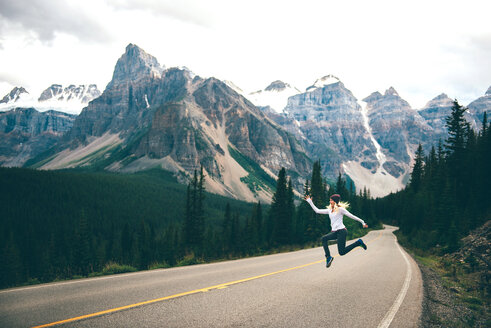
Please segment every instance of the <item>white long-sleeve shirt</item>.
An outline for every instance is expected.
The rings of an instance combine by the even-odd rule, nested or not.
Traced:
[[[343,207],[338,207],[338,210],[336,212],[332,212],[331,207],[324,209],[319,209],[315,206],[310,198],[306,200],[317,214],[328,214],[330,218],[332,231],[340,230],[345,228],[343,221],[343,216],[345,215],[352,219],[357,221],[364,225],[366,224],[363,220],[352,214]]]

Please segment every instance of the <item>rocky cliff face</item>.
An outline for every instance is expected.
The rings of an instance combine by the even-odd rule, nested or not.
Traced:
[[[373,135],[382,148],[383,153],[387,156],[387,160],[384,164],[384,168],[392,175],[396,177],[409,173],[412,163],[412,159],[419,142],[428,150],[434,142],[432,129],[425,121],[417,111],[411,108],[409,104],[398,95],[394,88],[389,88],[383,96],[377,92],[362,100],[367,103],[369,122]]]
[[[490,118],[489,116],[491,112],[491,87],[489,87],[484,96],[481,97],[472,102],[467,106],[469,109],[469,114],[473,116],[474,120],[473,125],[478,129],[482,129],[482,123],[484,115],[484,112],[487,112],[488,118],[488,123]]]
[[[272,194],[272,188],[257,177],[276,173],[283,166],[295,177],[294,183],[300,187],[304,180],[296,178],[306,176],[311,164],[302,147],[295,139],[270,120],[248,100],[221,81],[214,78],[205,79],[195,76],[189,70],[177,68],[163,69],[156,59],[134,45],[128,45],[125,53],[117,62],[112,80],[102,95],[90,103],[75,120],[73,127],[58,146],[57,154],[46,160],[43,168],[58,168],[91,165],[102,165],[107,170],[136,171],[158,166],[174,172],[180,176],[190,175],[202,165],[206,171],[209,190],[227,195],[249,200],[260,199],[268,201]],[[258,166],[253,169],[246,161],[256,162]]]
[[[341,163],[355,160],[364,163],[364,165],[372,167],[376,161],[376,150],[365,127],[361,107],[351,92],[345,87],[343,83],[329,76],[324,79],[320,79],[304,93],[290,97],[285,111],[294,122],[285,121],[286,128],[293,132],[296,124],[298,128],[296,135],[305,142],[309,155],[314,159],[321,159],[325,175],[332,178],[336,177],[338,173],[343,171]]]
[[[454,101],[445,94],[441,94],[430,101],[418,112],[425,120],[428,125],[433,129],[434,139],[439,140],[445,140],[448,136],[446,125],[446,118],[450,115],[453,105]]]
[[[0,147],[0,166],[22,166],[29,159],[48,149],[60,140],[61,136],[71,128],[75,119],[74,115],[53,111],[39,112],[32,108],[18,108],[5,112],[0,112],[0,140],[2,140]]]

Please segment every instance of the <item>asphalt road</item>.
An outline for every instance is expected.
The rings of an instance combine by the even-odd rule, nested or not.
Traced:
[[[368,247],[367,252],[359,247],[342,257],[337,255],[337,246],[331,246],[331,253],[336,255],[331,267],[326,269],[322,247],[293,252],[225,262],[134,273],[48,284],[0,291],[0,327],[30,327],[43,325],[52,326],[56,324],[65,327],[364,327],[417,327],[421,309],[423,292],[421,276],[418,265],[396,244],[392,226],[380,231],[373,231],[363,238]]]

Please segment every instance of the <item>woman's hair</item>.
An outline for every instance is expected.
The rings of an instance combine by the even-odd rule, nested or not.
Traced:
[[[348,202],[344,202],[340,201],[337,204],[335,201],[333,212],[337,212],[339,207],[341,207],[347,209],[348,209],[350,205]],[[329,207],[330,207],[330,205],[326,206]]]

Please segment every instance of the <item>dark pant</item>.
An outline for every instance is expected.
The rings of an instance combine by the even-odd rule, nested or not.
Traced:
[[[347,229],[340,229],[342,230],[333,231],[323,236],[321,240],[325,251],[326,257],[330,257],[330,252],[328,246],[328,241],[337,239],[338,251],[340,255],[344,255],[351,251],[354,247],[360,246],[360,243],[357,241],[348,246],[346,246]]]

